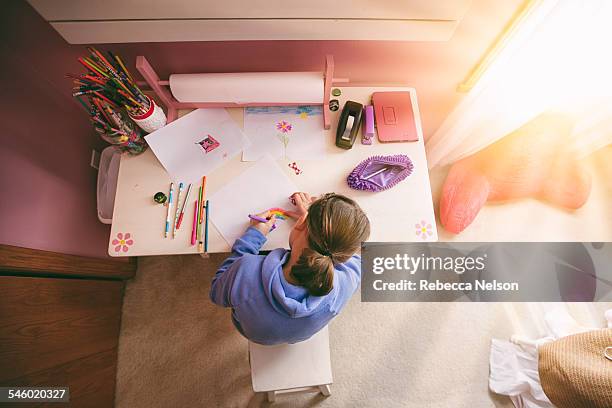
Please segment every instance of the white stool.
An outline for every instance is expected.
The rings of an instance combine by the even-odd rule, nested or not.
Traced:
[[[265,346],[249,342],[249,348],[252,382],[254,392],[266,392],[269,401],[274,402],[277,394],[305,392],[321,392],[325,397],[331,394],[330,386],[333,381],[331,368],[328,327],[326,326],[312,337],[306,341],[294,344],[285,344],[273,346]]]

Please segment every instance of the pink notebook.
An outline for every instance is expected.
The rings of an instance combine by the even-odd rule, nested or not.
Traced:
[[[374,106],[375,116],[378,138],[380,142],[404,142],[417,141],[418,137],[410,94],[410,92],[376,92],[372,94],[372,103]]]

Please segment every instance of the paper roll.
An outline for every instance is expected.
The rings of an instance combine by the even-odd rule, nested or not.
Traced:
[[[170,88],[175,98],[180,102],[225,102],[241,104],[258,103],[263,103],[272,105],[281,103],[298,104],[319,104],[323,103],[324,85],[323,74],[314,72],[273,72],[268,73],[213,73],[191,74],[174,74],[169,77]]]

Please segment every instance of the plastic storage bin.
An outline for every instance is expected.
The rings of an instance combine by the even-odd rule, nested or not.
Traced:
[[[121,154],[115,147],[109,146],[101,152],[97,182],[97,207],[98,217],[101,222],[105,224],[111,224],[113,215],[114,205]]]

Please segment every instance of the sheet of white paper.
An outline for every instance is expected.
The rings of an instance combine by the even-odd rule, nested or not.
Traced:
[[[248,142],[238,125],[234,122],[225,109],[197,109],[145,137],[147,142],[161,163],[174,181],[187,183],[194,182],[203,176],[209,174],[215,169],[239,153]]]
[[[242,235],[248,226],[250,220],[247,215],[265,211],[269,209],[278,207],[286,209],[290,208],[289,196],[297,191],[296,187],[278,165],[269,156],[265,156],[210,197],[211,212],[210,216],[213,223],[230,246]],[[267,242],[262,249],[288,248],[288,236],[294,222],[288,218],[284,220],[280,219],[276,221],[277,228],[269,233]]]
[[[274,107],[249,107],[244,109],[244,133],[251,143],[243,152],[242,161],[256,161],[265,154],[269,154],[274,159],[289,159],[294,160],[319,158],[326,153],[329,143],[324,134],[322,112],[322,106],[276,106]]]

